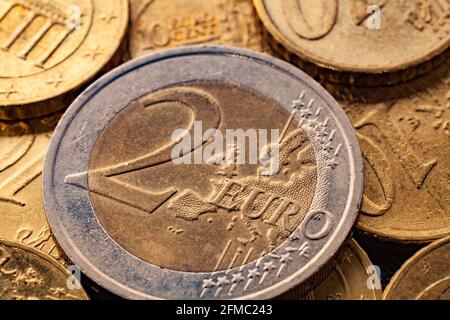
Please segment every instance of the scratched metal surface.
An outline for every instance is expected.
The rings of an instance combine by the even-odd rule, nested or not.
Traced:
[[[101,78],[86,90],[72,105],[62,119],[53,136],[44,171],[44,199],[49,222],[62,247],[83,272],[101,286],[122,297],[129,298],[213,299],[234,298],[271,298],[304,281],[317,271],[335,254],[353,226],[362,195],[362,159],[353,129],[334,99],[319,85],[300,70],[277,59],[245,50],[215,46],[198,46],[189,48],[179,48],[132,61]],[[87,178],[90,155],[99,136],[114,116],[133,101],[151,92],[171,85],[199,80],[233,82],[262,92],[290,111],[299,94],[304,91],[310,100],[311,113],[315,115],[314,122],[325,124],[325,133],[340,151],[332,160],[321,146],[313,123],[306,119],[306,131],[314,146],[319,165],[319,183],[313,203],[305,220],[284,243],[262,258],[237,268],[216,272],[191,273],[164,269],[142,260],[126,251],[115,242],[99,223],[90,203]],[[236,284],[233,294],[227,290],[216,290],[204,284],[211,283],[220,287],[224,279],[230,281],[234,274],[239,274],[246,280]],[[309,250],[308,256],[296,254],[289,256],[289,260],[280,261],[279,257],[290,252],[288,248],[301,247],[302,243],[307,243]],[[251,283],[250,271],[256,270],[265,277],[260,281]],[[315,231],[309,230],[309,224],[318,214],[324,217],[325,223],[314,222]],[[65,182],[68,177],[76,179],[77,185]],[[270,272],[275,269],[281,272]]]

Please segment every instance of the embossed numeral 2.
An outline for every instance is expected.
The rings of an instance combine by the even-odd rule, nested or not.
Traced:
[[[151,213],[159,208],[179,191],[175,188],[170,188],[164,192],[158,193],[125,183],[115,178],[120,175],[137,171],[167,163],[172,161],[172,152],[173,146],[179,141],[174,141],[156,150],[136,159],[99,169],[67,176],[64,182],[77,186],[140,210]],[[194,127],[193,125],[195,121],[202,121],[205,128],[218,128],[221,117],[218,102],[210,95],[202,90],[186,87],[165,89],[135,103],[134,107],[144,110],[161,103],[180,103],[190,108],[194,115],[194,119],[189,125],[186,131],[192,134]],[[195,150],[208,141],[209,137],[205,135],[204,140],[196,141],[192,144],[191,152]],[[89,186],[87,186],[87,176],[89,173]]]

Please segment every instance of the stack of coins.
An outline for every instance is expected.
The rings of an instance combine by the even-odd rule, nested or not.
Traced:
[[[90,0],[0,0],[0,10],[0,94],[0,299],[95,299],[116,296],[129,299],[315,299],[342,300],[409,299],[450,299],[450,168],[450,65],[448,60],[450,37],[450,3],[445,0],[398,1],[304,0]]]

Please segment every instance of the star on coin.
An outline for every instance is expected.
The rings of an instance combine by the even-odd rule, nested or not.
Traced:
[[[5,95],[6,98],[9,99],[11,95],[16,94],[18,94],[18,91],[16,91],[15,86],[14,84],[11,84],[7,89],[0,91],[0,95]]]
[[[242,275],[242,273],[237,273],[239,274],[234,274],[231,281],[232,283],[236,283],[244,281],[245,279]]]
[[[333,170],[339,163],[335,160],[337,159],[333,158],[327,163],[327,166],[331,167]]]
[[[58,74],[54,76],[51,80],[46,82],[46,84],[51,85],[52,85],[56,88],[58,88],[58,86],[64,82],[62,79],[62,73],[58,73]]]
[[[331,143],[331,142],[328,141],[322,148],[324,151],[329,152],[334,149],[334,147]]]
[[[229,284],[230,282],[227,278],[226,276],[222,277],[218,277],[218,280],[216,284],[217,287],[225,286]]]
[[[299,109],[304,106],[305,106],[305,101],[304,103],[303,96],[305,95],[301,95],[298,100],[294,100],[293,102],[294,108]]]
[[[208,288],[213,287],[217,284],[211,279],[204,279],[203,282],[203,288]]]
[[[264,265],[263,269],[264,271],[268,271],[272,270],[276,268],[273,261],[268,262],[264,263]]]
[[[287,254],[281,255],[281,259],[280,262],[282,263],[286,263],[286,264],[293,260],[291,256],[290,257],[290,253],[285,253]]]
[[[84,53],[84,57],[90,58],[94,61],[95,61],[97,57],[103,54],[101,50],[100,49],[99,45],[96,45],[93,49],[89,50],[85,55]]]
[[[260,274],[260,273],[257,268],[256,268],[249,270],[248,277],[249,278],[255,278],[261,275]]]
[[[306,118],[307,120],[311,115],[312,117],[312,112],[308,109],[304,109],[300,110],[300,115],[302,118]]]

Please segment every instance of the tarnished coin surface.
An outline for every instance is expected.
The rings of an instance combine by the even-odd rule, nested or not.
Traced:
[[[418,252],[404,264],[391,280],[384,293],[383,298],[389,300],[450,300],[450,237],[446,237],[429,245]]]
[[[330,72],[329,80],[350,81],[348,82],[360,81],[364,85],[377,85],[382,81],[388,83],[399,82],[422,73],[426,68],[415,69],[413,73],[409,72],[395,73],[429,62],[447,49],[450,43],[450,3],[446,0],[379,0],[375,1],[335,0],[253,0],[258,14],[272,38],[305,62],[309,62]],[[386,78],[357,78],[351,74],[368,75],[386,75]],[[343,77],[334,73],[335,71],[349,73],[349,77]]]
[[[203,44],[211,43],[215,44],[232,45],[262,52],[266,48],[262,41],[262,27],[258,19],[251,0],[212,0],[208,1],[200,0],[131,0],[131,25],[129,33],[130,53],[132,58],[156,51],[182,45]]]
[[[61,0],[55,1],[33,0],[0,0],[0,118],[6,119],[26,117],[24,109],[30,112],[35,117],[53,112],[64,107],[62,103],[46,104],[35,104],[61,95],[78,87],[90,79],[106,65],[118,49],[125,34],[128,23],[128,0],[114,0],[106,2],[102,0]]]
[[[44,201],[50,224],[60,244],[74,262],[91,278],[112,292],[127,298],[213,299],[234,298],[238,299],[274,297],[309,278],[335,254],[352,227],[362,194],[362,159],[354,132],[341,109],[326,91],[297,68],[272,57],[237,48],[214,46],[196,46],[170,50],[132,61],[104,77],[82,94],[63,117],[53,136],[44,171]],[[262,149],[255,163],[250,160],[257,144]]]
[[[42,196],[42,172],[45,154],[47,150],[51,134],[62,114],[56,113],[42,118],[20,121],[0,122],[0,239],[21,242],[37,248],[50,255],[65,265],[65,261],[53,239],[44,210]]]
[[[85,300],[89,298],[80,286],[76,279],[70,279],[70,274],[54,259],[40,251],[30,246],[19,243],[2,240],[0,240],[0,300]]]
[[[429,242],[450,235],[450,63],[448,62],[426,76],[397,86],[366,89],[338,88],[332,85],[329,88],[346,112],[356,129],[365,163],[365,185],[361,211],[357,224],[358,228],[368,234],[394,241],[411,242]]]
[[[279,297],[279,299],[288,300],[297,300],[301,299],[316,300],[377,300],[381,299],[382,293],[379,276],[376,269],[365,252],[353,238],[348,243],[339,256],[337,265],[323,281],[316,287],[305,295],[301,291],[296,288],[292,289]]]

